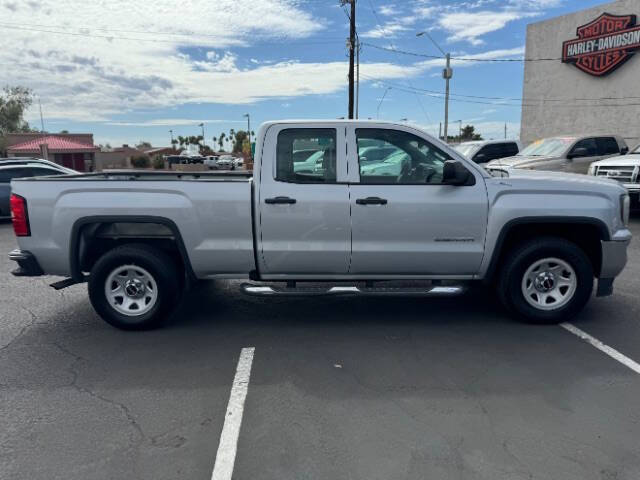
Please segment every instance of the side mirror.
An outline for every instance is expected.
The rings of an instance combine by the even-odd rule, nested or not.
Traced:
[[[457,186],[473,185],[475,182],[475,178],[464,166],[460,161],[454,160],[447,160],[444,164],[443,171],[442,184],[446,185]]]
[[[623,147],[620,152],[621,155],[625,155],[628,154],[629,150],[629,148],[627,147]]]
[[[475,163],[484,163],[487,161],[487,157],[486,154],[482,153],[478,153],[480,154],[475,155],[473,159]]]
[[[569,159],[577,158],[582,157],[587,157],[589,153],[587,149],[588,148],[580,147],[579,148],[575,148],[567,157]]]

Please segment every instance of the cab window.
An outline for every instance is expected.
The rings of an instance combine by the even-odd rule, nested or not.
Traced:
[[[615,138],[611,137],[601,137],[597,138],[597,142],[599,150],[599,155],[607,155],[618,154],[620,153],[620,149],[617,142]]]
[[[449,155],[423,139],[407,132],[388,129],[356,129],[359,158],[360,184],[441,184],[444,165],[445,161],[453,159]],[[367,148],[374,147],[390,150],[386,156],[373,161],[367,157],[361,156],[360,152],[365,153]]]
[[[337,178],[336,161],[336,129],[308,129],[302,128],[300,129],[285,129],[278,134],[276,153],[276,180],[291,183],[336,183]],[[301,162],[296,153],[302,150],[306,150],[314,152]]]
[[[587,138],[577,142],[572,149],[571,153],[575,153],[578,149],[583,148],[587,150],[587,155],[581,155],[585,157],[598,156],[598,149],[595,138]]]

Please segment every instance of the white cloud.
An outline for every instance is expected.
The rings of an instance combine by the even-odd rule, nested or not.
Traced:
[[[193,126],[201,124],[199,123],[211,124],[246,123],[242,120],[212,119],[197,119],[177,118],[175,119],[156,119],[138,122],[104,122],[109,125],[122,126],[151,127],[166,126],[172,127],[185,126]]]
[[[481,45],[483,42],[479,37],[489,33],[503,29],[509,22],[538,14],[512,10],[499,12],[488,11],[447,13],[441,16],[438,22],[441,27],[451,34],[449,40],[453,42],[463,40],[467,41],[473,45]]]
[[[361,37],[366,38],[395,38],[397,33],[402,32],[408,30],[408,27],[399,23],[388,23],[383,26],[379,25],[370,30],[360,34]]]
[[[497,49],[474,54],[467,54],[461,53],[452,55],[451,64],[453,68],[468,67],[481,64],[483,63],[474,61],[476,60],[507,59],[517,59],[523,57],[525,50],[524,46],[522,46],[509,49]],[[426,69],[445,67],[445,59],[439,58],[420,62],[414,66]]]
[[[381,6],[378,10],[380,14],[387,16],[391,16],[395,15],[399,13],[397,6],[394,4],[388,4],[390,5],[385,5]]]

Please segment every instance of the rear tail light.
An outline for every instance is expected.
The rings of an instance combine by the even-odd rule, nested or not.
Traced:
[[[12,221],[15,235],[19,237],[30,236],[30,231],[26,199],[13,193],[10,198],[10,204],[12,217]]]

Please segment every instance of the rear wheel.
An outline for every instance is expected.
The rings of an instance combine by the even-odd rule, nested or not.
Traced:
[[[532,323],[547,324],[558,323],[569,319],[581,311],[591,296],[593,288],[593,267],[587,255],[576,245],[561,238],[545,237],[523,244],[510,253],[502,272],[498,288],[498,293],[504,306],[518,316]]]
[[[89,294],[93,307],[102,318],[114,327],[126,330],[142,330],[156,328],[162,325],[168,316],[172,313],[181,293],[180,276],[175,263],[164,251],[145,245],[125,245],[114,249],[103,255],[92,268],[89,280]]]

